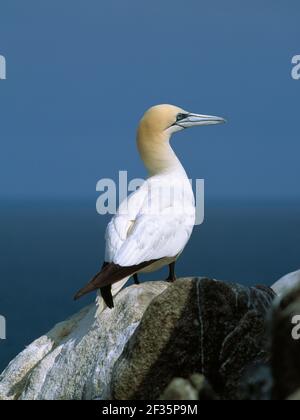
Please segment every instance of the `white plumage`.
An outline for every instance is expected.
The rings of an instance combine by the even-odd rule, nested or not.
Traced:
[[[141,188],[130,196],[121,206],[117,214],[108,225],[106,236],[106,261],[115,263],[121,266],[131,266],[140,264],[145,261],[155,260],[163,258],[175,258],[182,252],[190,237],[195,223],[195,203],[192,188],[185,172],[180,168],[164,174],[151,177],[143,184]],[[128,207],[128,215],[125,214]],[[173,196],[172,191],[176,191]]]

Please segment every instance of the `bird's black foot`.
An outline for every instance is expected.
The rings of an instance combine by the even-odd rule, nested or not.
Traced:
[[[167,282],[171,282],[171,283],[176,281],[175,266],[175,262],[169,265],[169,275],[167,279],[166,280]]]
[[[134,274],[133,279],[134,279],[134,283],[137,285],[141,284],[140,283],[139,279],[138,278],[138,274]]]
[[[111,289],[111,285],[103,287],[99,290],[101,291],[101,295],[104,301],[108,308],[112,309],[113,307],[114,309],[114,303],[112,294]]]
[[[99,290],[101,291],[101,295],[105,303],[110,309],[114,308],[114,303],[112,293],[111,291],[112,287],[111,285],[103,287]],[[104,262],[102,268],[102,269],[106,267],[109,264],[106,262]]]

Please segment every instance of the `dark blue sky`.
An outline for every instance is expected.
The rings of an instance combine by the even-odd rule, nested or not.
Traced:
[[[299,198],[299,159],[300,153],[299,124],[300,82],[291,78],[291,58],[300,52],[300,4],[298,0],[253,0],[249,2],[234,0],[180,0],[154,0],[147,2],[136,0],[25,0],[2,0],[0,19],[0,51],[7,59],[7,81],[0,81],[1,142],[0,165],[0,197],[94,197],[97,180],[103,177],[116,177],[118,171],[127,169],[131,178],[145,173],[135,148],[135,128],[140,117],[149,106],[159,103],[173,103],[195,112],[226,116],[229,122],[226,126],[209,127],[187,131],[177,136],[173,144],[192,178],[206,178],[206,191],[211,197],[262,198]]]

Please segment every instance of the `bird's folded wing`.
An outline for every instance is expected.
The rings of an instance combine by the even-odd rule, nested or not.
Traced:
[[[138,265],[146,261],[157,260],[168,257],[176,257],[184,248],[190,236],[193,224],[193,216],[189,224],[187,221],[187,216],[182,214],[171,214],[166,210],[159,215],[140,215],[135,221],[127,238],[123,243],[114,256],[113,262],[123,267]]]
[[[144,204],[147,195],[148,187],[147,180],[141,188],[133,193],[123,201],[118,210],[117,214],[115,215],[107,226],[105,238],[106,242],[105,256],[105,260],[109,262],[113,262],[114,257],[127,238]]]

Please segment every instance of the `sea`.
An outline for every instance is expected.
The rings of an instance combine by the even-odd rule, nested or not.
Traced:
[[[55,325],[93,301],[94,295],[88,296],[78,302],[73,302],[73,294],[81,287],[99,270],[103,261],[105,227],[110,217],[97,215],[94,200],[54,200],[8,200],[0,202],[0,316],[5,317],[6,323],[6,340],[0,340],[0,372],[21,351],[34,340],[45,333]],[[244,285],[253,285],[260,284],[271,285],[283,275],[300,268],[300,202],[273,200],[229,200],[225,201],[207,200],[204,224],[196,227],[190,242],[179,260],[177,267],[177,276],[205,276],[229,282],[237,282]],[[161,280],[167,277],[167,269],[160,272],[141,276],[143,281]]]

